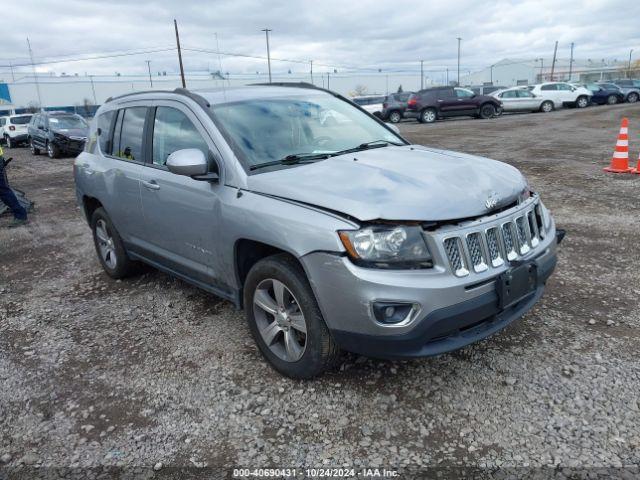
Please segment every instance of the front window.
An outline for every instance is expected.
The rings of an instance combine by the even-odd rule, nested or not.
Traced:
[[[31,115],[24,115],[26,116],[11,117],[9,120],[10,123],[14,125],[24,125],[29,123],[32,117]]]
[[[455,91],[457,98],[470,98],[474,96],[474,92],[473,91],[461,88],[455,88]]]
[[[154,122],[153,145],[153,162],[155,165],[164,166],[170,154],[182,149],[194,148],[201,150],[206,158],[209,153],[209,147],[197,129],[188,117],[183,113],[175,108],[167,107],[158,107],[156,111]]]
[[[54,117],[50,117],[49,120],[50,127],[56,130],[63,129],[80,129],[87,128],[87,124],[85,120],[80,117],[76,116],[58,116]]]
[[[400,138],[375,120],[348,103],[332,96],[323,93],[303,96],[286,96],[242,101],[216,105],[212,108],[222,130],[244,159],[249,169],[254,168],[259,165],[282,160],[292,156],[302,156],[318,154],[330,154],[357,147],[367,143],[378,142],[383,146],[388,143],[397,144],[405,144]]]

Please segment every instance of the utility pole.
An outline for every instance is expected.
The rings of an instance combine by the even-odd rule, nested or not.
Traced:
[[[9,65],[11,72],[12,78],[12,82],[16,83],[15,82],[15,78],[13,66],[11,61],[10,60]]]
[[[269,83],[272,83],[271,65],[270,58],[269,32],[273,30],[267,28],[260,30],[265,32],[266,40],[267,55],[268,65]]]
[[[460,60],[461,42],[462,38],[458,37],[457,38],[458,42],[457,71],[457,86],[461,85],[460,84]]]
[[[43,106],[42,104],[41,93],[40,91],[38,77],[36,72],[33,54],[30,42],[28,37],[27,36],[27,41],[30,58],[36,87],[39,106],[39,109],[42,110]]]
[[[424,61],[422,59],[420,62],[421,76],[420,89],[422,90],[424,87],[424,74],[423,65]]]
[[[490,82],[492,86],[493,84],[493,69],[495,65],[496,64],[492,64],[491,66],[490,64]]]
[[[174,23],[176,38],[177,47],[179,63],[180,71],[181,76],[182,88],[186,88],[186,83],[184,74],[184,70],[181,52],[181,51],[178,28],[176,19],[174,19]]]
[[[97,98],[93,79],[93,75],[90,75],[89,77],[90,79],[92,90],[94,101],[94,105],[97,105]]]
[[[449,70],[447,66],[446,69],[446,85],[449,86]]]
[[[552,63],[550,80],[553,81],[554,81],[554,76],[555,66],[557,55],[557,53],[558,41],[555,42],[554,53]]]
[[[569,76],[568,80],[571,81],[572,77],[572,67],[574,60],[573,61],[574,55],[574,43],[572,42],[570,46],[571,48],[569,71]]]
[[[313,60],[310,60],[310,72],[311,82],[313,85]]]
[[[327,72],[327,90],[331,89],[329,88],[330,80],[330,72]]]
[[[628,78],[631,78],[631,68],[632,54],[634,50],[632,49],[631,48],[629,55],[628,72]]]
[[[152,75],[151,76],[150,64],[150,60],[146,60],[146,61],[148,68],[148,72],[150,84],[150,87],[153,88]]]

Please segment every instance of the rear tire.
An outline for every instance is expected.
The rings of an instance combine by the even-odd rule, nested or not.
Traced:
[[[402,117],[401,113],[397,111],[392,111],[389,115],[388,120],[389,118],[389,122],[394,123],[398,123],[401,121]]]
[[[587,97],[583,95],[584,96],[581,96],[576,99],[575,106],[578,108],[584,108],[588,106],[589,102],[588,98]]]
[[[15,143],[11,138],[11,137],[7,135],[5,138],[7,148],[10,149],[15,148]]]
[[[37,148],[34,143],[33,139],[30,139],[29,145],[30,143],[30,148],[31,154],[35,156],[40,155],[40,149]]]
[[[136,263],[129,259],[120,236],[105,210],[101,206],[93,212],[91,219],[91,227],[93,234],[94,243],[99,260],[106,273],[112,278],[117,279],[122,279],[136,272]]]
[[[334,367],[339,361],[341,352],[331,335],[325,323],[305,273],[297,262],[287,254],[278,254],[259,261],[251,269],[244,284],[244,308],[251,333],[263,356],[274,369],[285,376],[297,379],[307,379],[317,376]],[[298,318],[296,327],[286,325],[286,318]],[[275,290],[277,286],[284,291],[279,300]],[[295,342],[295,348],[290,349],[286,342]],[[300,330],[300,325],[304,326],[305,333]],[[271,340],[268,345],[265,337]]]
[[[544,113],[548,113],[554,110],[554,105],[552,101],[548,101],[548,100],[542,103],[540,107],[540,111]]]
[[[427,108],[423,110],[422,110],[418,118],[419,122],[422,123],[434,123],[437,119],[437,113],[435,109],[433,108]]]
[[[480,106],[479,114],[480,118],[484,119],[488,119],[492,118],[496,116],[496,109],[493,104],[487,103]]]
[[[638,94],[639,93],[631,92],[627,97],[627,102],[632,103],[636,103],[639,99],[640,98]]]

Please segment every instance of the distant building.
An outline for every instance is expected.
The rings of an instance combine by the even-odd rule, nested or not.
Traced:
[[[460,85],[477,85],[490,84],[507,86],[533,84],[551,80],[564,81],[576,81],[583,82],[605,80],[627,76],[627,62],[614,60],[608,61],[604,59],[597,61],[590,59],[574,59],[572,67],[568,58],[557,59],[552,73],[552,58],[524,59],[512,59],[506,58],[482,70],[465,75],[461,75]],[[633,71],[637,76],[640,72]]]

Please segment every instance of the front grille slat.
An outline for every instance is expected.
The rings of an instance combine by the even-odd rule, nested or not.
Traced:
[[[535,249],[541,242],[544,236],[543,222],[539,203],[535,206],[508,219],[502,223],[486,226],[482,229],[448,237],[443,240],[443,245],[451,267],[455,275],[460,277],[469,275],[470,271],[480,273],[492,268],[499,268],[507,262],[511,262]]]
[[[444,240],[444,246],[450,263],[455,275],[460,277],[468,275],[469,271],[466,267],[466,263],[464,258],[464,254],[460,239],[457,237],[452,237]]]
[[[481,237],[479,232],[475,232],[467,235],[467,245],[469,252],[470,257],[474,270],[478,273],[487,270],[488,266],[485,257],[481,241]]]

